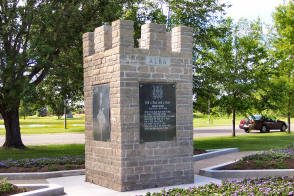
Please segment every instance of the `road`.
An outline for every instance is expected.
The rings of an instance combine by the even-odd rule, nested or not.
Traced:
[[[22,137],[23,143],[26,145],[39,145],[60,144],[84,144],[85,140],[84,133],[59,133],[55,134],[23,134]],[[217,127],[202,127],[194,128],[194,138],[209,137],[227,136],[231,136],[232,134],[232,126],[219,126]],[[245,133],[243,130],[239,129],[236,125],[236,135],[251,134],[260,134],[260,132],[256,130],[251,132],[252,133]],[[5,140],[5,136],[1,134],[0,139],[0,146],[2,146]],[[293,127],[291,125],[291,130],[294,130],[294,124]],[[275,132],[279,130],[273,130],[270,132]]]
[[[85,143],[85,138],[84,133],[57,133],[55,134],[23,134],[22,136],[22,140],[25,145],[40,145],[59,144],[81,144]],[[0,139],[0,146],[2,146],[5,140],[5,136],[1,134]]]
[[[216,127],[200,127],[194,128],[194,138],[209,137],[227,136],[231,136],[232,134],[232,126],[218,126]],[[238,128],[236,125],[236,135],[249,134]]]
[[[231,136],[232,134],[232,126],[219,126],[217,127],[202,127],[194,128],[194,138],[209,137],[227,136]],[[244,130],[240,129],[239,129],[238,125],[234,128],[236,128],[236,136],[240,135],[249,134],[260,134],[260,131],[258,130],[253,130],[249,133],[245,133]],[[278,130],[272,130],[269,132],[281,132]],[[292,125],[290,130],[294,130],[294,125]]]

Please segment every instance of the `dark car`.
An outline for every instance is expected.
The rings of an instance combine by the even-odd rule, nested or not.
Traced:
[[[240,129],[244,129],[245,132],[249,133],[250,130],[260,130],[260,132],[265,133],[263,132],[268,132],[271,130],[279,130],[282,132],[286,131],[287,127],[286,123],[283,121],[278,120],[274,118],[266,117],[268,116],[258,115],[253,115],[249,117],[240,121],[239,127]]]

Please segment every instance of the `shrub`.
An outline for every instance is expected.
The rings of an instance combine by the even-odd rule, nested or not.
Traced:
[[[85,160],[86,159],[82,156],[76,156],[70,157],[64,156],[66,157],[50,158],[46,158],[28,159],[14,160],[10,159],[5,161],[1,161],[0,164],[0,168],[19,167],[23,167],[27,168],[32,167],[37,167],[41,168],[47,165],[58,164],[62,165],[69,164],[73,164],[80,165],[84,164]]]
[[[14,186],[6,181],[6,179],[2,179],[0,182],[0,195],[2,195],[4,193],[10,192],[14,191]]]

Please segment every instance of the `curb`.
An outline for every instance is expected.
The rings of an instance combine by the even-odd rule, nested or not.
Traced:
[[[64,195],[64,187],[54,184],[18,184],[15,186],[31,189],[33,190],[28,192],[23,193],[15,194],[15,196],[53,196]]]
[[[205,159],[214,157],[235,152],[237,152],[240,150],[237,148],[226,148],[224,149],[214,149],[208,150],[209,152],[197,155],[194,155],[193,157],[193,161],[196,161]]]
[[[80,175],[84,175],[85,173],[85,169],[82,169],[78,170],[68,170],[64,171],[46,172],[37,172],[19,173],[0,173],[0,180],[1,178],[5,178],[8,180],[22,180],[39,179],[43,179],[59,177],[73,176]]]
[[[274,169],[254,170],[220,170],[223,168],[236,162],[238,161],[231,161],[233,162],[229,162],[211,167],[200,169],[199,174],[199,175],[220,179],[239,179],[250,178],[269,177],[267,176],[275,177],[290,176],[294,176],[294,169]]]

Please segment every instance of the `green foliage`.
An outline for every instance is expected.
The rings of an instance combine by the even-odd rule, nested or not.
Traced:
[[[36,109],[34,105],[30,103],[26,103],[23,101],[21,101],[21,104],[19,110],[19,115],[24,117],[24,120],[26,116],[31,116],[35,115],[36,111]]]
[[[275,30],[276,30],[275,34],[272,38],[272,47],[273,45],[272,54],[273,54],[276,66],[273,68],[276,72],[275,76],[273,77],[272,82],[274,88],[269,90],[271,97],[271,103],[277,107],[281,112],[283,114],[288,116],[288,124],[290,124],[290,117],[293,116],[294,107],[293,103],[294,91],[294,41],[294,29],[293,27],[294,21],[293,17],[294,13],[294,3],[289,0],[288,4],[279,6],[274,14]],[[278,91],[274,90],[278,89]]]
[[[55,166],[48,166],[49,171],[58,171],[59,169]]]
[[[0,195],[2,195],[2,194],[11,192],[15,190],[14,186],[6,181],[6,179],[1,179],[0,184]]]
[[[160,196],[164,195],[173,196],[202,196],[213,195],[217,196],[222,195],[222,196],[241,195],[254,195],[258,196],[267,195],[294,195],[294,189],[292,185],[294,183],[294,179],[293,175],[288,177],[270,177],[250,179],[238,180],[230,181],[226,180],[221,184],[217,184],[211,183],[203,186],[195,187],[191,187],[186,189],[180,188],[164,189],[160,192],[149,193],[151,192],[146,193],[146,196]]]
[[[216,73],[214,75],[216,87],[221,90],[220,91],[219,105],[229,114],[234,110],[246,113],[245,112],[252,108],[252,101],[255,97],[254,93],[262,84],[267,77],[267,64],[265,63],[267,59],[267,55],[265,47],[261,44],[262,34],[262,25],[259,21],[253,22],[249,22],[245,20],[241,20],[237,24],[233,24],[229,18],[226,22],[225,26],[228,30],[227,34],[222,38],[215,38],[215,44],[217,47],[213,56],[214,57],[213,64],[211,62],[211,65]]]
[[[18,110],[22,99],[30,100],[34,103],[36,100],[40,100],[53,107],[52,101],[56,101],[49,98],[56,96],[58,101],[61,99],[74,102],[77,99],[81,99],[82,89],[82,34],[89,31],[93,31],[96,27],[106,23],[112,22],[122,16],[125,2],[130,2],[126,0],[116,1],[108,1],[104,0],[100,1],[93,0],[61,1],[54,0],[46,1],[29,0],[27,1],[5,1],[0,4],[0,102],[0,111],[7,125],[6,132],[9,136],[4,145],[8,147],[23,147],[20,135],[20,130],[18,120]],[[50,90],[50,95],[43,93],[41,83],[45,80]]]
[[[218,111],[228,115],[233,113],[233,122],[235,122],[234,116],[236,112],[245,115],[253,109],[257,100],[256,93],[260,87],[267,82],[269,69],[267,62],[268,56],[263,40],[262,24],[259,20],[251,22],[243,19],[234,24],[232,20],[229,18],[220,23],[218,27],[219,33],[212,34],[210,38],[210,46],[206,46],[197,60],[195,65],[196,69],[194,80],[194,91],[197,95],[194,109],[204,112],[202,107],[209,104],[212,108],[221,109]],[[233,136],[235,134],[233,125]]]

